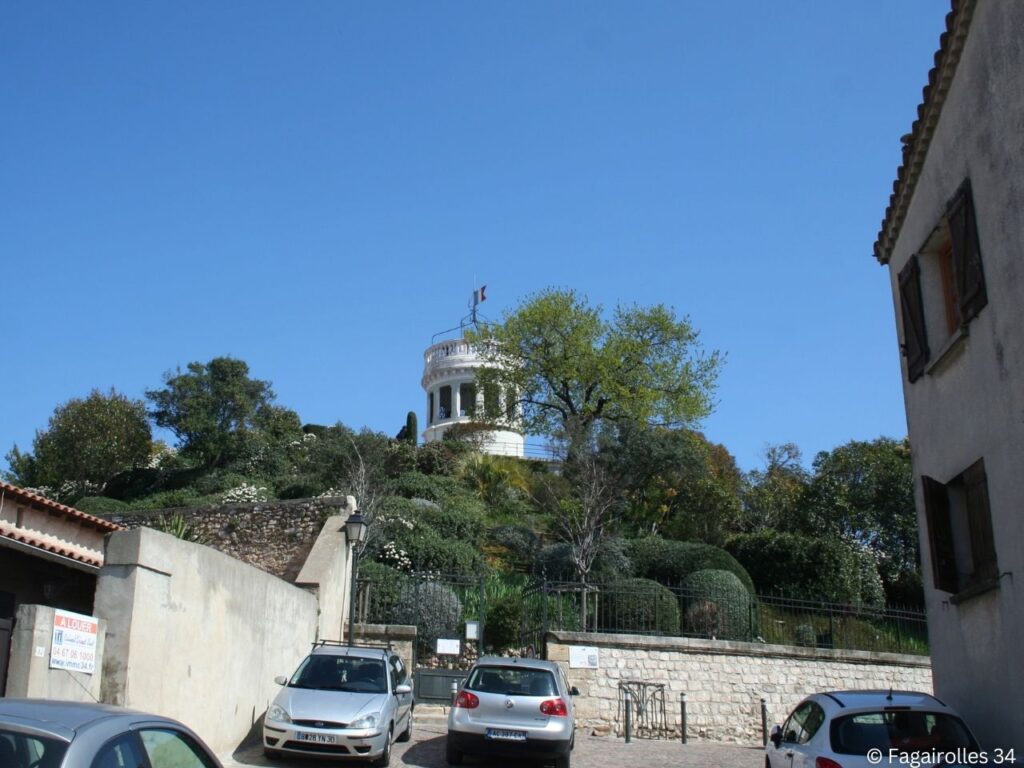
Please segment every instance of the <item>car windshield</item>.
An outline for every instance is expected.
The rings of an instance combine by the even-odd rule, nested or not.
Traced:
[[[831,725],[830,734],[833,751],[840,754],[865,755],[872,749],[880,749],[885,754],[894,749],[900,752],[923,751],[951,751],[960,748],[973,748],[972,739],[968,730],[959,718],[950,714],[908,710],[900,711],[888,711],[864,712],[836,718]]]
[[[310,655],[299,667],[289,683],[289,687],[369,693],[387,693],[387,678],[384,664],[382,660],[353,657],[325,655]]]
[[[471,674],[465,687],[473,691],[509,695],[534,696],[553,696],[558,694],[553,674],[546,670],[492,666],[479,666]]]
[[[4,768],[58,768],[69,745],[61,740],[47,738],[10,731],[0,726],[0,765]]]

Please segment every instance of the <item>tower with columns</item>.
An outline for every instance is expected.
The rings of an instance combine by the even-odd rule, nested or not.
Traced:
[[[456,424],[478,423],[494,427],[480,432],[480,450],[488,454],[523,457],[524,453],[524,437],[518,426],[517,404],[509,394],[498,389],[478,393],[475,378],[476,371],[484,364],[474,345],[465,339],[436,342],[424,352],[424,370],[421,383],[427,397],[427,411],[426,428],[422,434],[425,443],[442,439],[445,433]]]

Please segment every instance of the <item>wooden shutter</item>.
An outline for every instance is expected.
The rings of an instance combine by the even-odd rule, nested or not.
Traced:
[[[952,593],[959,591],[959,584],[948,495],[945,485],[927,476],[922,476],[924,491],[927,531],[931,555],[934,584],[937,589]]]
[[[957,298],[962,322],[966,323],[978,314],[987,303],[987,296],[982,265],[973,199],[969,179],[960,187],[947,206],[947,218],[950,230],[952,250],[952,258],[956,281]]]
[[[911,383],[921,376],[929,357],[920,282],[920,269],[917,255],[913,255],[900,272],[898,278],[904,339],[902,349],[907,359],[908,377]]]
[[[987,480],[983,460],[979,460],[963,473],[968,522],[970,532],[973,567],[972,582],[985,581],[998,577],[998,572],[987,487]]]

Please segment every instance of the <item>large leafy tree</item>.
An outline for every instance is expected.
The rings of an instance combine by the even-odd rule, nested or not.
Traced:
[[[180,369],[165,374],[165,385],[162,389],[148,390],[145,395],[151,404],[150,414],[157,425],[171,430],[179,440],[180,453],[202,467],[209,468],[223,466],[245,453],[253,433],[263,425],[280,425],[281,413],[273,411],[271,404],[275,397],[269,382],[250,378],[248,365],[243,361],[229,357],[217,357],[207,363],[191,362],[185,372]]]
[[[766,450],[764,468],[751,471],[747,476],[744,494],[741,527],[748,531],[758,531],[768,529],[791,532],[806,532],[807,521],[805,517],[804,501],[810,477],[802,462],[802,453],[794,443],[769,446]]]
[[[497,385],[516,399],[527,432],[549,434],[572,432],[585,435],[596,422],[625,420],[675,426],[692,424],[710,413],[721,360],[718,352],[705,353],[690,322],[663,305],[619,307],[606,318],[601,306],[593,306],[572,290],[549,289],[529,297],[506,315],[501,323],[471,333],[486,364],[478,373],[478,384],[483,392]]]
[[[150,455],[152,444],[151,434],[144,403],[127,397],[111,389],[107,394],[94,389],[86,398],[69,400],[55,409],[46,429],[36,432],[31,453],[23,453],[15,445],[7,456],[10,467],[9,476],[14,483],[35,487],[44,486],[55,491],[68,484],[79,489],[86,483],[101,485],[116,473],[145,463]]]

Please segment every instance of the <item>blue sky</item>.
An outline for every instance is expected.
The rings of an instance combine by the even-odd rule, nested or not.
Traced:
[[[945,0],[741,2],[247,2],[7,3],[0,7],[0,262],[2,266],[4,375],[0,376],[0,454],[16,443],[25,449],[61,401],[110,387],[139,398],[173,368],[227,354],[244,359],[303,420],[397,432],[410,408],[423,415],[422,353],[434,333],[458,324],[475,284],[489,285],[483,312],[494,320],[530,292],[549,286],[574,287],[595,303],[666,303],[693,321],[707,347],[726,352],[716,411],[702,426],[709,437],[728,446],[744,470],[759,465],[767,443],[796,442],[807,457],[850,440],[906,434],[888,273],[871,257],[871,249],[944,21]]]

